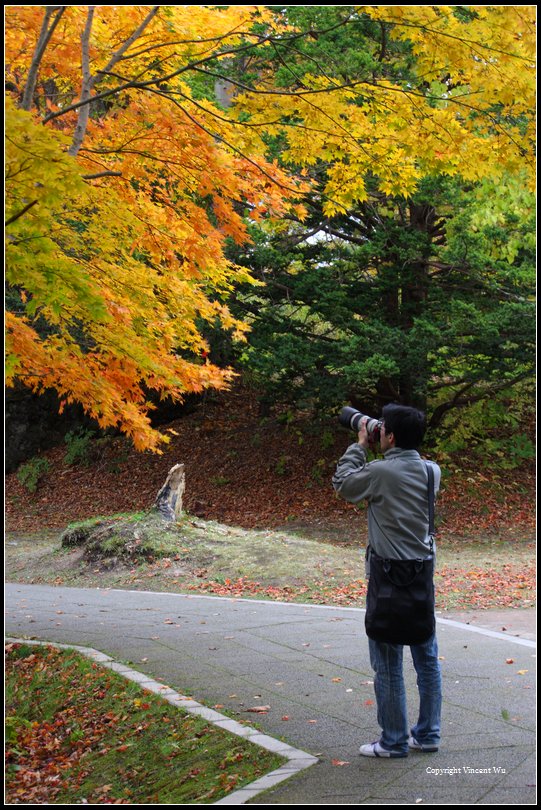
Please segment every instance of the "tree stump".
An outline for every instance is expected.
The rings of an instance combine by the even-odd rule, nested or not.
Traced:
[[[170,469],[165,482],[157,494],[154,506],[161,515],[166,519],[172,521],[177,521],[181,519],[183,513],[182,504],[183,494],[185,490],[185,479],[184,464],[177,464]]]

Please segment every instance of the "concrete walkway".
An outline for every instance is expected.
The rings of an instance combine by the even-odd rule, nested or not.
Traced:
[[[379,738],[371,671],[361,610],[190,595],[12,584],[6,585],[6,634],[92,647],[211,707],[222,706],[243,720],[256,721],[265,733],[319,758],[316,764],[251,800],[251,804],[535,804],[535,645],[529,612],[527,625],[521,626],[519,610],[499,614],[491,630],[481,626],[479,615],[469,616],[469,624],[447,619],[437,620],[444,685],[443,738],[439,753],[427,755],[412,752],[407,759],[381,760],[358,757],[359,745]],[[405,667],[412,723],[416,720],[415,673],[409,660]],[[266,715],[248,710],[268,705]]]

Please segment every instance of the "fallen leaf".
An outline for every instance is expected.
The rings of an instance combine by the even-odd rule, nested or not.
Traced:
[[[521,670],[517,671],[517,674],[523,675],[527,673],[529,671],[526,669]]]
[[[263,713],[267,713],[270,709],[271,708],[268,704],[263,706],[257,706],[244,710],[244,711],[248,712]]]
[[[285,715],[281,717],[281,720],[286,721],[287,721],[291,718],[289,716]]]
[[[339,760],[337,759],[333,759],[330,763],[334,766],[342,766],[350,764],[350,762],[346,761]]]
[[[510,658],[508,658],[507,660],[506,658],[506,663],[509,664],[510,664],[514,663],[514,659]]]

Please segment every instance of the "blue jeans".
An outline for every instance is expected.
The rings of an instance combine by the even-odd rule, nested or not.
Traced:
[[[378,722],[382,729],[380,744],[385,748],[398,752],[407,753],[410,733],[422,745],[438,746],[440,739],[440,725],[442,694],[441,672],[439,663],[436,635],[434,634],[427,642],[410,647],[417,678],[420,706],[417,724],[410,729],[407,718],[406,694],[403,675],[403,645],[388,644],[369,639],[370,660],[375,673],[374,684],[378,714]]]

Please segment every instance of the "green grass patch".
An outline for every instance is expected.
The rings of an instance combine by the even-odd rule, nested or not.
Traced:
[[[144,513],[133,516],[115,516],[73,525],[59,538],[47,533],[6,537],[5,576],[8,581],[60,584],[76,587],[108,587],[171,592],[205,592],[221,596],[250,597],[335,605],[364,606],[366,583],[364,572],[364,536],[357,537],[354,544],[347,529],[320,527],[313,536],[296,529],[286,530],[250,530],[185,515],[181,521],[168,523],[155,514]],[[536,593],[535,537],[520,527],[507,527],[496,533],[470,537],[445,535],[438,539],[435,583],[438,610],[456,610],[534,607]]]
[[[14,643],[6,645],[6,740],[7,746],[6,803],[67,804],[89,803],[164,804],[211,803],[281,765],[283,759],[169,704],[158,696],[87,659],[74,651]]]

